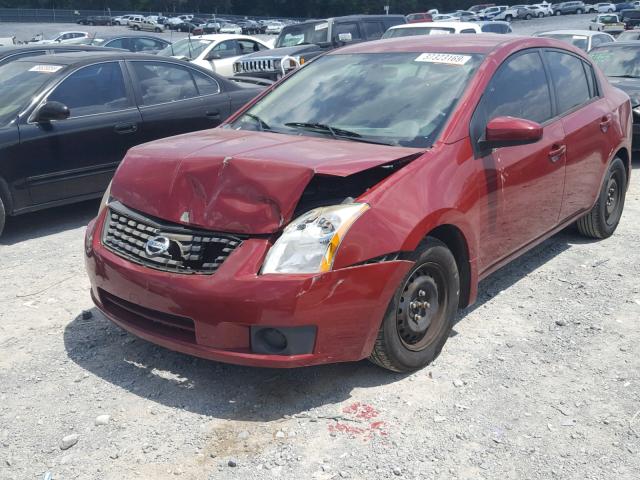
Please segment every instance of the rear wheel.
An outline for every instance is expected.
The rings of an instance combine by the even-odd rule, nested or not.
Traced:
[[[576,12],[576,14],[580,15],[581,14],[584,12],[580,9],[577,9]]]
[[[553,13],[557,16],[560,16],[561,14],[562,13],[558,10]]]
[[[587,237],[601,239],[610,237],[616,229],[621,217],[624,206],[627,187],[627,177],[624,164],[621,159],[616,157],[612,162],[607,172],[596,203],[592,209],[584,216],[577,221],[577,227],[580,233]]]
[[[510,15],[506,15],[505,18],[506,21],[511,22],[513,20],[513,16],[509,14]]]
[[[608,13],[613,13],[614,10],[610,8],[609,10],[608,8]]]
[[[538,18],[541,18],[545,15],[541,12],[539,12],[537,15]]]
[[[141,28],[137,25],[134,25],[133,28],[133,30],[139,31],[140,29]]]
[[[460,281],[456,262],[451,252],[443,242],[429,236],[416,251],[416,262],[400,285],[390,303],[379,330],[373,350],[369,358],[372,362],[386,369],[398,372],[405,372],[420,369],[435,359],[440,352],[450,333],[457,310],[459,299]]]
[[[532,15],[530,14],[526,14],[525,16],[525,20],[530,20],[532,17]]]
[[[161,29],[158,27],[156,27],[155,30],[156,33],[161,33]]]

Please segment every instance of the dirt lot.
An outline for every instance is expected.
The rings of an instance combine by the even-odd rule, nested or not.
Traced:
[[[265,478],[443,478],[637,479],[640,466],[640,359],[638,321],[640,310],[640,182],[633,181],[620,228],[612,238],[602,242],[587,242],[572,231],[564,231],[482,283],[479,302],[462,314],[441,356],[432,366],[410,376],[394,375],[365,362],[286,371],[236,367],[192,358],[159,348],[122,332],[92,308],[82,258],[84,225],[98,208],[95,202],[10,219],[0,250],[0,479],[42,478],[49,471],[55,479],[186,478],[190,479]],[[64,451],[63,438],[77,434],[77,443]],[[82,310],[91,312],[91,318],[83,318]]]

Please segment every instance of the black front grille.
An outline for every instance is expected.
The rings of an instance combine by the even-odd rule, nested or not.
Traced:
[[[179,224],[168,223],[162,220],[150,217],[130,209],[118,202],[112,202],[109,206],[109,211],[106,218],[103,235],[103,244],[111,251],[133,262],[156,269],[181,274],[213,274],[227,258],[242,242],[243,238],[238,236],[188,228]],[[149,255],[146,250],[148,240],[155,237],[166,237],[169,241],[169,247],[166,252],[155,255]]]

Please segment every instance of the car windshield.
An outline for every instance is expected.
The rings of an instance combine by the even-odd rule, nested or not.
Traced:
[[[51,77],[51,76],[64,67],[60,65],[46,64],[41,64],[36,61],[16,61],[0,66],[0,78],[2,78],[2,88],[0,88],[0,125],[5,125],[15,119],[22,109],[26,107],[32,97]]]
[[[323,22],[299,24],[285,27],[280,34],[275,44],[275,48],[295,46],[302,44],[312,44],[326,42],[328,41],[328,22],[324,21]]]
[[[265,131],[290,134],[331,136],[337,139],[421,148],[432,145],[482,59],[482,55],[473,54],[425,53],[385,53],[381,54],[334,54],[321,57],[299,70],[237,119],[228,128]]]
[[[595,63],[598,65],[605,75],[612,77],[640,78],[640,48],[633,46],[620,46],[615,48],[609,47],[600,47],[592,51],[590,55]]]
[[[393,28],[386,31],[382,37],[383,39],[390,38],[404,37],[408,36],[425,35],[451,34],[456,32],[453,28],[437,27],[413,27],[411,28]]]
[[[600,16],[599,18],[599,21],[604,24],[613,23],[617,23],[618,21],[618,17],[615,15],[608,15],[604,16]]]
[[[585,51],[587,50],[588,46],[588,40],[587,36],[582,35],[562,34],[543,34],[542,37],[555,39],[571,44],[576,47]]]
[[[212,44],[211,40],[191,38],[185,38],[187,39],[182,39],[172,44],[159,51],[157,55],[162,56],[167,56],[184,57],[190,59],[196,59],[208,46]]]

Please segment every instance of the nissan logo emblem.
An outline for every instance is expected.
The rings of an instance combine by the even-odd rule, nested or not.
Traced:
[[[162,255],[168,251],[170,244],[169,238],[162,236],[157,236],[155,237],[149,238],[145,245],[145,251],[148,256],[151,257]]]

